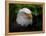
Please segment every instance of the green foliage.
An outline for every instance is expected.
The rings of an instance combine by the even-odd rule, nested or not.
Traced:
[[[27,8],[31,9],[32,13],[33,14],[38,13],[36,14],[41,14],[42,12],[42,7],[39,6],[41,5],[37,5],[25,4],[15,4],[14,8],[15,6],[15,14],[19,12],[17,11],[22,8]]]

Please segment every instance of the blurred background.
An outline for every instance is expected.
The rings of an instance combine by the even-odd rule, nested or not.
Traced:
[[[22,29],[22,31],[42,31],[42,16],[43,14],[42,14],[43,11],[41,10],[44,9],[41,7],[41,5],[36,5],[36,4],[13,4],[11,3],[9,4],[9,20],[10,22],[9,22],[9,32],[22,32],[20,31],[21,30],[21,27],[20,28],[16,27],[16,18],[18,13],[18,10],[22,8],[29,8],[32,11],[33,19],[32,20],[33,20],[33,25],[32,26],[29,25],[28,27],[27,26],[25,30],[23,30],[24,28]],[[29,30],[27,30],[27,27]],[[20,30],[19,29],[20,29]]]

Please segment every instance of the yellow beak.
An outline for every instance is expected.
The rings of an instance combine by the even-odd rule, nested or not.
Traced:
[[[32,14],[26,14],[26,17],[27,15],[30,20],[32,18]]]
[[[32,15],[32,14],[28,14],[28,15],[31,19]]]

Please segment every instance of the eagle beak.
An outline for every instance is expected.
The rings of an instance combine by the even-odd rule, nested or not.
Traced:
[[[32,14],[28,14],[29,17],[32,17]]]
[[[30,20],[32,18],[32,14],[26,14],[26,15]]]
[[[28,14],[28,18],[31,19],[32,18],[32,14]]]

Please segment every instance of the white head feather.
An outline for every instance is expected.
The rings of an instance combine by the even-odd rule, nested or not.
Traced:
[[[18,24],[21,24],[21,26],[25,26],[23,25],[28,26],[30,24],[32,24],[32,19],[30,20],[26,19],[26,16],[22,16],[22,14],[27,13],[27,14],[31,14],[31,11],[27,8],[22,8],[24,9],[20,9],[18,14],[17,15],[17,19],[16,20]]]
[[[31,9],[25,8],[21,9],[20,8],[19,12],[24,12],[28,14],[33,13],[29,10]]]

